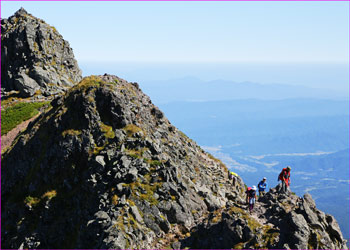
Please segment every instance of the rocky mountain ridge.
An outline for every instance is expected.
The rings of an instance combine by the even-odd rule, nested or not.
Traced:
[[[59,34],[55,27],[49,25],[42,20],[35,17],[22,8],[12,16],[7,19],[1,19],[1,57],[2,66],[1,76],[2,82],[1,86],[3,90],[8,91],[14,90],[19,91],[20,95],[24,97],[32,96],[36,93],[41,93],[46,96],[61,93],[78,82],[82,79],[81,71],[68,42]]]
[[[7,218],[2,226],[7,237],[3,238],[5,247],[39,247],[48,248],[55,247],[102,248],[153,248],[157,237],[177,228],[181,232],[188,232],[205,213],[224,206],[227,199],[226,193],[232,196],[228,179],[224,178],[226,171],[220,170],[225,167],[217,160],[212,159],[193,142],[171,125],[160,110],[153,105],[148,97],[141,92],[136,84],[131,84],[117,77],[105,76],[85,78],[78,86],[71,89],[67,95],[54,100],[50,111],[42,115],[19,137],[18,141],[10,151],[3,156],[3,164],[8,167],[3,171],[2,192],[4,211],[2,215]],[[67,245],[59,240],[69,237],[73,232],[79,235]],[[49,199],[44,198],[47,192],[56,194]],[[103,218],[107,220],[105,225],[99,222]],[[98,235],[106,235],[101,239],[94,239]],[[47,234],[56,230],[55,237]],[[71,218],[67,222],[62,218]]]
[[[166,247],[181,248],[325,248],[339,249],[346,247],[339,228],[334,218],[317,210],[311,197],[307,194],[303,199],[291,194],[286,196],[273,189],[260,201],[254,216],[250,216],[245,209],[244,183],[239,177],[234,187],[228,177],[228,171],[222,163],[203,151],[200,147],[172,125],[163,114],[139,88],[136,83],[130,83],[115,76],[105,75],[85,78],[65,95],[57,98],[52,103],[52,108],[35,120],[2,158],[3,165],[2,174],[2,244],[7,248],[162,248]]]
[[[7,20],[2,20],[2,51],[6,52],[3,71],[6,88],[19,90],[23,96],[29,96],[39,90],[48,95],[59,93],[51,103],[51,107],[30,123],[27,129],[18,135],[11,147],[2,155],[1,190],[2,207],[1,240],[2,248],[87,248],[91,249],[172,248],[220,248],[253,249],[257,248],[346,249],[346,243],[334,218],[318,210],[310,195],[306,194],[303,198],[279,192],[279,187],[270,190],[258,203],[252,215],[247,212],[245,201],[245,185],[239,176],[234,184],[228,177],[228,170],[222,162],[204,151],[193,141],[171,124],[164,115],[141,90],[137,83],[130,83],[116,76],[108,75],[85,77],[77,86],[73,83],[80,80],[80,71],[66,41],[58,39],[54,29],[22,9]],[[58,80],[55,84],[40,77],[48,75]],[[26,77],[32,78],[32,84],[26,85]],[[35,50],[37,38],[40,45],[42,49]],[[70,63],[66,66],[62,58],[68,58]],[[72,81],[64,83],[65,79],[71,76]],[[63,50],[52,49],[63,45]]]

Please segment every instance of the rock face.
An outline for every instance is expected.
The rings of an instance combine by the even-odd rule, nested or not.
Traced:
[[[233,186],[226,168],[221,162],[203,151],[197,144],[171,125],[164,115],[139,88],[136,83],[129,83],[115,76],[106,75],[85,78],[65,95],[57,98],[52,103],[52,108],[32,122],[24,133],[17,138],[17,143],[2,156],[2,240],[3,248],[163,248],[167,247],[178,248],[190,247],[211,248],[345,248],[345,242],[334,218],[317,210],[311,197],[307,194],[303,199],[293,195],[286,196],[273,189],[260,202],[252,216],[247,213],[244,198],[244,184],[239,177]]]
[[[68,42],[64,40],[54,27],[47,24],[44,21],[34,17],[22,8],[12,16],[7,19],[1,19],[1,72],[2,86],[6,91],[17,90],[24,97],[32,96],[40,91],[44,95],[50,95],[63,92],[67,88],[72,86],[82,79],[81,72],[76,61],[72,50]]]

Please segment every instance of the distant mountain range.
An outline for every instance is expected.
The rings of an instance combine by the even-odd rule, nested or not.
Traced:
[[[140,82],[140,85],[143,91],[152,97],[156,103],[166,103],[180,101],[185,101],[202,102],[223,100],[242,99],[252,99],[275,100],[294,98],[341,99],[347,99],[349,95],[345,92],[326,89],[311,88],[307,87],[282,84],[262,84],[250,82],[236,82],[223,80],[207,81],[203,81],[197,78],[191,77],[185,77],[185,78],[163,81],[148,81]]]
[[[246,154],[293,153],[324,151],[337,151],[348,147],[349,139],[348,101],[340,101],[309,99],[291,99],[287,100],[240,100],[209,102],[176,102],[159,105],[168,117],[180,128],[194,138],[202,145],[229,145],[239,143]]]

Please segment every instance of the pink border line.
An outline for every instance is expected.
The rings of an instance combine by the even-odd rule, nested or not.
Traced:
[[[21,0],[20,2],[42,2],[40,1],[47,2],[66,2],[64,1],[71,2],[136,2],[140,1],[143,2],[169,2],[167,1],[176,2],[237,2],[268,2],[350,2],[350,0],[100,0],[102,1],[96,0],[48,0]],[[19,2],[18,0],[0,0],[0,2]]]
[[[281,2],[285,1],[292,2],[306,2],[304,1],[311,2],[319,1],[326,2],[350,2],[350,0],[267,0],[268,2]],[[214,2],[221,1],[238,1],[243,2],[239,0],[214,0],[216,1],[208,0],[152,0],[152,2],[165,1],[193,1],[191,2],[203,1],[207,2],[210,1]],[[1,2],[6,1],[10,2],[14,2],[17,0],[0,0],[0,20],[1,18]],[[267,2],[265,0],[243,0],[247,2],[252,1],[256,1],[258,2],[263,1]],[[1,182],[1,174],[2,170],[1,165],[1,159],[0,162],[0,184]],[[123,1],[121,0],[102,0],[107,2],[116,1]],[[61,1],[71,1],[69,0],[49,0],[57,2]],[[147,0],[125,0],[128,1],[149,1]],[[0,72],[1,70],[1,50],[0,52]],[[77,1],[95,1],[93,0],[74,0]],[[1,128],[1,111],[0,113],[0,130]],[[350,64],[348,74],[350,80]],[[349,181],[350,179],[350,164],[349,166]],[[33,1],[31,0],[21,0],[27,2]],[[1,73],[0,75],[0,89],[1,87]],[[0,202],[0,212],[2,215],[1,210],[1,199]],[[350,230],[350,216],[349,218],[349,232]],[[350,234],[346,236],[350,241]],[[1,184],[0,186],[0,199],[1,197]],[[2,235],[1,228],[0,226],[0,235]],[[0,249],[2,249],[1,244],[1,239],[0,242]],[[37,1],[47,1],[45,0],[34,0]],[[350,110],[350,99],[349,101],[349,105],[348,106]],[[350,192],[350,182],[349,184],[349,194]],[[350,3],[349,5],[349,14],[350,12]],[[350,152],[350,143],[349,146],[349,154]],[[350,115],[349,117],[349,125],[350,123]],[[350,18],[349,20],[349,27],[350,25]],[[349,52],[350,50],[350,43],[349,45]],[[0,108],[1,106],[1,99],[0,101]],[[350,134],[349,136],[349,143],[350,141]],[[350,206],[350,199],[349,201],[349,208]],[[0,218],[0,225],[1,223],[1,216]],[[0,41],[0,47],[1,45],[1,39]],[[350,51],[349,53],[349,59],[350,57]],[[349,97],[350,95],[350,89],[349,91]],[[1,97],[1,92],[0,94],[0,99]],[[1,137],[0,139],[0,144],[1,142]],[[1,143],[0,145],[0,150],[1,148]],[[350,161],[350,156],[349,158],[349,163]],[[0,30],[1,32],[1,28],[0,26]],[[349,213],[350,215],[350,211],[348,211]],[[349,60],[348,63],[349,65]]]

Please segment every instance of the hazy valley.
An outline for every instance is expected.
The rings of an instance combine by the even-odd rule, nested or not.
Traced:
[[[300,99],[270,100],[259,100],[255,99],[205,102],[196,102],[182,101],[158,104],[177,127],[193,138],[209,152],[220,159],[234,171],[240,174],[248,185],[256,185],[263,176],[267,176],[270,188],[277,184],[277,176],[282,168],[289,164],[293,167],[292,180],[292,190],[301,196],[307,192],[311,193],[319,206],[326,211],[336,216],[345,235],[348,235],[349,203],[349,168],[349,139],[348,101],[336,100],[312,99]],[[157,89],[157,94],[162,90]],[[149,93],[152,97],[152,89]],[[215,86],[220,89],[219,85]]]

